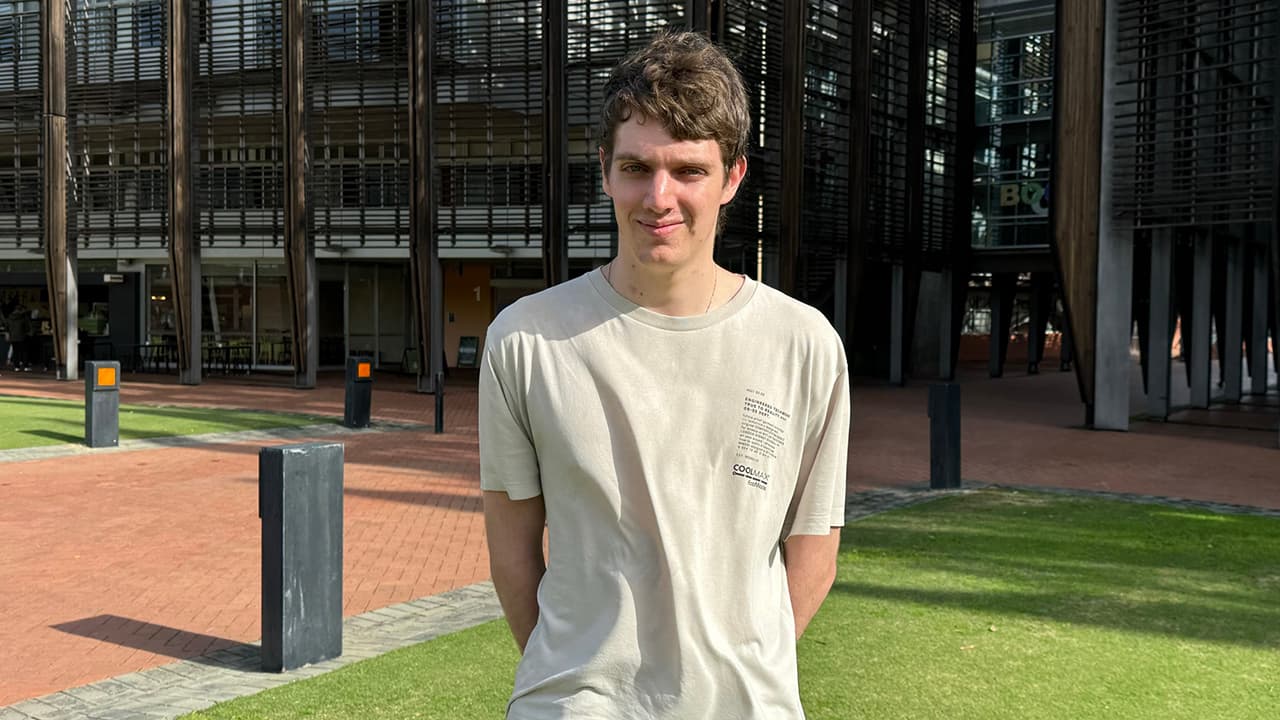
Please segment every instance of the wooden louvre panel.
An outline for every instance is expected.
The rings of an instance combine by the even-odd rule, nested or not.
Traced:
[[[853,4],[808,0],[807,8],[804,73],[804,205],[802,219],[802,250],[807,257],[800,267],[797,291],[800,298],[821,307],[829,306],[834,299],[836,263],[846,252],[849,228],[849,145],[851,82],[849,56],[851,52]]]
[[[42,246],[43,172],[41,161],[43,99],[41,85],[40,9],[38,2],[11,2],[0,8],[0,219],[0,250],[36,249]]]
[[[569,164],[568,169],[568,223],[570,248],[590,247],[610,254],[615,247],[615,227],[611,201],[603,192],[596,133],[603,102],[603,88],[611,69],[626,56],[642,48],[661,30],[669,27],[683,30],[685,4],[682,0],[569,0],[568,5],[567,67],[566,84]]]
[[[910,45],[909,40],[910,4],[909,0],[880,0],[872,4],[872,98],[868,226],[864,246],[869,260],[888,262],[901,261],[905,255],[907,239],[907,142]]]
[[[310,27],[306,64],[306,85],[311,166],[308,186],[311,227],[317,248],[407,247],[409,236],[409,75],[408,70],[409,10],[405,0],[313,0],[309,3]]]
[[[283,40],[280,0],[240,0],[234,3],[192,0],[190,24],[195,54],[193,80],[195,235],[202,245],[218,248],[280,248],[283,240],[284,173],[283,107],[281,75]]]
[[[167,246],[168,207],[167,52],[167,3],[162,0],[84,0],[71,4],[67,31],[67,126],[70,185],[68,195],[68,231],[73,239],[86,247],[91,239],[94,249],[159,249]]]
[[[1140,227],[1221,225],[1272,221],[1274,212],[1273,154],[1277,152],[1275,102],[1272,74],[1277,66],[1277,16],[1280,4],[1250,0],[1221,0],[1215,3],[1188,3],[1181,0],[1117,0],[1117,74],[1139,78],[1125,83],[1137,88],[1116,106],[1113,216]]]
[[[542,171],[542,111],[540,4],[529,0],[497,0],[480,4],[472,0],[435,0],[435,96],[438,103],[435,145],[436,177],[434,196],[440,247],[472,250],[537,248],[541,235]]]
[[[776,264],[780,243],[782,162],[782,42],[783,8],[781,3],[726,2],[723,8],[724,25],[721,43],[736,62],[746,85],[752,118],[751,136],[748,151],[748,173],[735,201],[728,211],[725,228],[719,240],[721,260],[728,268],[756,276],[758,251],[766,258],[765,262]]]
[[[942,269],[950,264],[954,243],[968,243],[971,236],[956,237],[954,223],[958,136],[961,119],[957,116],[961,83],[960,72],[961,3],[966,0],[931,0],[929,7],[926,58],[927,64],[925,89],[924,156],[923,190],[922,194],[923,236],[918,240],[921,263],[928,269]],[[971,116],[962,120],[967,126],[975,121]]]

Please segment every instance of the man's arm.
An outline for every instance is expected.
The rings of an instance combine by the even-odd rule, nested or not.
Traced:
[[[784,542],[784,560],[795,624],[796,639],[799,639],[825,599],[834,582],[836,574],[836,565],[840,536],[840,528],[833,528],[828,535],[793,535]]]
[[[546,568],[543,552],[543,533],[545,522],[545,506],[541,495],[525,500],[513,501],[502,491],[483,491],[484,511],[492,580],[511,631],[522,654],[539,617],[537,590]]]

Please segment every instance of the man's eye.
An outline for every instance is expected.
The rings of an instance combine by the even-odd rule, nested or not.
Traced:
[[[690,176],[701,176],[706,174],[706,171],[700,168],[687,168],[683,170],[683,174]]]
[[[622,167],[622,171],[630,173],[635,172],[642,172],[645,170],[644,166],[636,164],[627,164]]]

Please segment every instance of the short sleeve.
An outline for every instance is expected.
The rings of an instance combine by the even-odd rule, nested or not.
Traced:
[[[492,332],[481,363],[478,407],[481,486],[482,490],[505,491],[512,500],[525,500],[542,494],[537,456],[526,410],[525,398],[518,388],[517,376],[512,370],[514,363],[500,339],[495,341]]]
[[[847,367],[842,367],[825,401],[825,412],[818,415],[821,420],[807,438],[799,476],[782,534],[783,542],[794,535],[827,535],[833,527],[842,527],[845,523],[845,498],[850,418],[850,395]]]

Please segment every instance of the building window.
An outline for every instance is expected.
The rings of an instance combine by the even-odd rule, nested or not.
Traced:
[[[337,62],[374,62],[378,60],[377,46],[379,30],[376,6],[338,9],[328,13],[325,40],[329,60]]]
[[[260,11],[257,17],[256,40],[256,47],[257,61],[259,65],[275,65],[283,50],[283,39],[282,16],[277,8],[265,8]]]
[[[9,17],[0,17],[0,62],[13,62],[16,58],[16,29],[15,18],[11,16]],[[5,11],[4,7],[0,5],[0,11]],[[8,8],[8,12],[12,12],[12,8]]]
[[[112,6],[85,7],[82,11],[88,35],[88,44],[91,54],[96,55],[113,53],[116,46],[116,8]]]
[[[164,16],[162,4],[158,1],[141,3],[134,8],[134,22],[137,35],[137,47],[142,48],[156,48],[163,47],[165,38]]]

